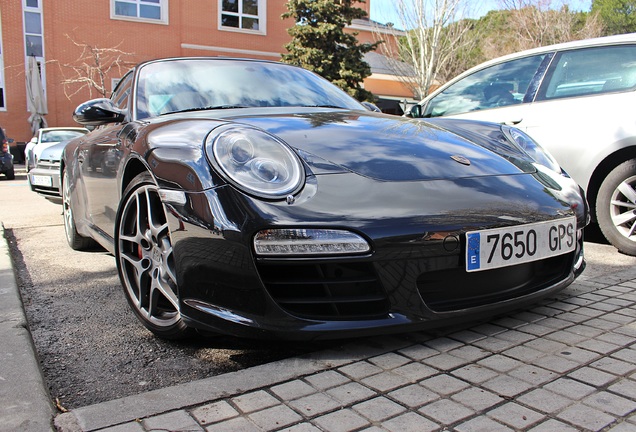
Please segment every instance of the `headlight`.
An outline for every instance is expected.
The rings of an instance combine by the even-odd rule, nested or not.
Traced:
[[[223,126],[222,129],[216,129],[208,137],[206,141],[206,147],[208,159],[221,173],[228,181],[249,194],[272,199],[282,198],[297,191],[302,187],[305,175],[302,163],[294,151],[282,141],[264,131],[246,126]]]
[[[537,163],[545,166],[558,173],[563,171],[553,156],[540,146],[537,142],[524,132],[516,128],[504,126],[502,130],[509,140],[515,144],[531,158]]]

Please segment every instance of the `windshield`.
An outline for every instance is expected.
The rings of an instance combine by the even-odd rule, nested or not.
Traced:
[[[41,138],[39,142],[45,143],[58,142],[69,140],[79,137],[87,133],[87,131],[63,130],[57,130],[53,131],[46,131],[41,134]]]
[[[144,65],[139,72],[137,91],[136,118],[140,119],[178,111],[202,109],[216,109],[242,107],[326,106],[354,109],[365,109],[360,103],[335,86],[318,76],[304,69],[280,63],[240,60],[206,59],[183,59],[156,62]]]

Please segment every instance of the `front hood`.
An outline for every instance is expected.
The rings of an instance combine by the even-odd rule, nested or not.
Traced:
[[[450,126],[439,127],[427,122],[360,111],[350,111],[316,110],[297,113],[280,113],[264,115],[252,115],[235,110],[236,115],[224,119],[257,127],[277,136],[296,149],[307,159],[303,152],[325,160],[358,174],[379,180],[392,181],[417,181],[421,180],[465,178],[498,175],[511,175],[535,171],[530,163],[516,163],[508,157],[493,152],[498,143],[484,136],[480,143],[463,137],[466,133],[453,133]],[[481,127],[501,132],[498,125],[485,125],[481,123]],[[470,122],[465,122],[465,126],[470,128]]]

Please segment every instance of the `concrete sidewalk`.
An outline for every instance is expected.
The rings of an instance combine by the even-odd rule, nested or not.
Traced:
[[[55,413],[44,385],[25,321],[5,240],[0,241],[0,340],[4,348],[0,364],[0,431],[8,431],[186,431],[442,431],[636,431],[636,272],[636,268],[594,278],[583,277],[559,295],[531,308],[483,324],[438,334],[423,332],[359,340],[340,349],[320,352],[81,408],[63,414]]]

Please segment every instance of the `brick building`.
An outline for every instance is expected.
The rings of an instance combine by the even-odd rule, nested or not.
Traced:
[[[293,23],[289,20],[282,20],[281,16],[286,10],[284,0],[0,0],[0,124],[16,142],[27,142],[32,135],[28,118],[26,78],[28,56],[35,56],[39,66],[47,102],[48,113],[45,118],[49,126],[75,126],[71,116],[74,108],[85,100],[103,96],[76,82],[64,84],[64,80],[78,80],[76,69],[95,60],[87,48],[116,48],[125,67],[108,71],[105,77],[105,90],[108,95],[119,78],[131,65],[148,59],[177,56],[228,56],[278,60],[290,38],[286,30]],[[382,72],[369,77],[365,82],[365,87],[377,95],[397,99],[411,96],[406,88],[398,84],[396,78]],[[373,40],[372,26],[362,20],[357,20],[351,31],[359,32],[360,41]],[[371,0],[357,5],[369,12]],[[86,56],[80,61],[83,51]]]

